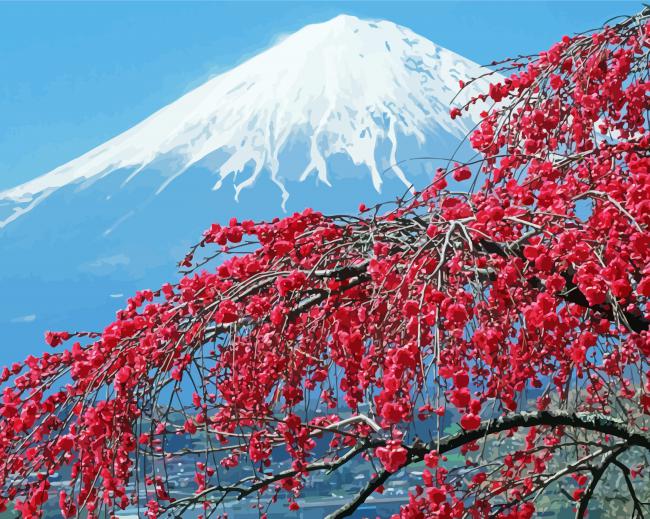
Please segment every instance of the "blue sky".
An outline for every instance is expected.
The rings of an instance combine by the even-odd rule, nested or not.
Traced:
[[[339,2],[121,3],[0,3],[0,189],[7,188],[44,173],[120,133],[215,74],[228,69],[271,45],[276,39],[309,23],[324,21],[340,13],[392,20],[442,45],[480,63],[520,53],[532,53],[549,46],[563,35],[596,27],[612,16],[635,12],[642,5],[638,2],[511,2]]]

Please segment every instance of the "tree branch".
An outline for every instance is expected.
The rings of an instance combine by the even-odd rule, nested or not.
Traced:
[[[225,496],[231,493],[237,493],[237,500],[240,500],[255,492],[264,488],[273,483],[289,478],[297,476],[302,472],[327,471],[329,473],[339,468],[370,447],[369,443],[361,443],[349,450],[342,456],[334,461],[314,463],[308,465],[301,471],[290,469],[257,481],[249,486],[240,486],[246,481],[241,481],[235,485],[229,486],[225,486],[218,485],[209,487],[199,493],[177,500],[169,505],[165,510],[168,511],[182,507],[181,512],[182,513],[194,504],[211,494],[217,492],[222,492]]]
[[[588,512],[588,505],[598,484],[609,466],[616,461],[616,457],[622,453],[628,447],[621,447],[616,449],[608,454],[600,465],[592,471],[592,479],[589,486],[581,498],[580,503],[575,516],[576,519],[583,519]]]
[[[614,322],[615,318],[614,312],[610,305],[590,305],[586,297],[573,281],[573,276],[566,272],[561,274],[564,279],[566,289],[560,295],[564,300],[598,312],[606,317],[609,321]],[[483,239],[479,241],[479,246],[489,253],[496,254],[503,258],[506,258],[513,254],[524,259],[521,246],[515,249],[511,248],[504,250],[502,244],[492,241]],[[621,311],[623,317],[630,330],[639,333],[650,329],[650,322],[641,315],[637,315],[627,311]],[[535,287],[542,284],[536,277],[530,281]]]
[[[439,442],[431,442],[427,445],[420,444],[409,446],[405,446],[409,452],[409,458],[404,466],[420,461],[430,452],[435,450],[439,454],[443,454],[485,437],[519,427],[550,426],[566,426],[578,428],[616,437],[626,441],[625,449],[631,446],[639,446],[650,450],[650,434],[631,431],[626,425],[605,416],[587,413],[572,413],[561,411],[540,411],[538,412],[524,412],[503,416],[494,420],[484,421],[478,429],[471,431],[462,431],[454,435],[445,437]],[[352,515],[359,506],[380,486],[392,475],[388,471],[383,471],[366,485],[352,500],[327,517],[327,519],[338,519]],[[385,445],[384,441],[373,442],[373,446]],[[622,451],[616,450],[617,455]]]
[[[360,505],[364,503],[373,492],[374,492],[385,483],[392,474],[386,470],[383,470],[369,481],[363,489],[350,501],[325,518],[326,519],[338,519],[352,515]],[[411,461],[407,461],[407,465],[411,463]]]
[[[637,513],[639,518],[644,519],[643,506],[637,495],[630,477],[630,469],[625,465],[618,460],[614,460],[614,464],[620,469],[624,477],[631,498],[632,498],[634,505],[634,509]]]
[[[623,423],[599,414],[585,413],[574,413],[563,411],[539,411],[537,412],[524,412],[502,416],[494,420],[484,421],[478,429],[471,431],[463,431],[443,439],[438,447],[435,441],[430,443],[425,447],[413,447],[412,451],[422,457],[429,452],[437,449],[439,454],[451,451],[473,441],[478,440],[485,436],[509,430],[518,427],[551,426],[568,426],[613,436],[625,440],[629,446],[639,446],[650,450],[650,434],[632,431]]]

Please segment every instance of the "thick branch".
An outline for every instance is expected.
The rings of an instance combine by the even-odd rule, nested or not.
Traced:
[[[639,446],[650,450],[650,435],[645,433],[631,431],[625,424],[603,415],[588,413],[573,413],[562,411],[541,411],[537,412],[524,412],[502,416],[494,420],[484,421],[480,427],[473,431],[463,431],[443,439],[438,446],[436,442],[431,442],[425,447],[413,447],[411,451],[422,457],[431,450],[437,450],[439,454],[454,450],[466,444],[480,439],[487,435],[491,435],[518,427],[551,426],[567,426],[613,436],[625,440],[629,446]]]
[[[605,416],[587,413],[572,413],[561,411],[541,411],[539,412],[524,412],[503,416],[494,420],[484,421],[478,429],[471,431],[462,431],[454,435],[448,436],[437,442],[431,442],[427,445],[419,445],[407,446],[409,453],[409,459],[406,465],[422,460],[426,454],[434,450],[441,454],[449,452],[484,437],[520,427],[551,426],[565,426],[597,432],[601,434],[617,437],[626,441],[626,447],[637,446],[650,450],[650,434],[631,431],[626,425]],[[385,471],[369,482],[360,493],[355,496],[352,500],[329,516],[328,519],[338,519],[352,515],[359,506],[380,486],[390,477],[391,473]],[[376,442],[375,447],[385,442]]]
[[[385,483],[392,474],[386,470],[384,470],[371,479],[361,491],[350,501],[325,518],[328,519],[338,519],[352,515],[360,505],[364,503],[373,492],[374,492]]]

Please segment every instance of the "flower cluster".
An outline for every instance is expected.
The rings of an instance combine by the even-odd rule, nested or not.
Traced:
[[[590,35],[567,38],[529,62],[512,61],[513,74],[470,103],[495,102],[470,140],[485,157],[479,166],[460,164],[438,171],[429,189],[394,204],[361,209],[358,216],[327,217],[311,210],[269,222],[236,221],[210,227],[181,264],[186,271],[180,282],[137,293],[100,334],[47,333],[50,346],[72,345],[4,369],[0,425],[0,508],[11,502],[24,518],[41,517],[44,504],[54,497],[51,475],[64,472],[72,482],[57,495],[62,515],[98,517],[132,505],[143,506],[151,518],[201,503],[207,515],[226,497],[265,496],[271,503],[284,493],[292,511],[309,476],[316,471],[333,471],[354,458],[377,459],[368,494],[409,463],[424,461],[423,480],[400,511],[401,517],[493,517],[530,519],[534,512],[533,496],[547,485],[544,474],[560,455],[568,426],[550,421],[516,434],[516,427],[489,430],[492,424],[526,410],[565,409],[611,418],[640,434],[647,430],[650,407],[649,333],[650,261],[650,134],[648,123],[650,80],[643,60],[650,49],[650,24],[638,17]],[[178,497],[164,476],[168,463],[182,458],[195,460],[195,495]],[[570,435],[581,460],[598,448],[622,448],[596,428]],[[475,455],[488,434],[504,434],[503,451],[488,472]],[[443,450],[456,448],[465,456],[468,478],[452,477]],[[483,180],[476,191],[458,194],[447,189],[448,177],[460,182],[474,176]],[[253,476],[235,476],[244,463],[253,467]],[[456,424],[456,436],[441,439],[450,424]],[[199,447],[177,449],[179,438]],[[414,437],[425,429],[431,438]]]

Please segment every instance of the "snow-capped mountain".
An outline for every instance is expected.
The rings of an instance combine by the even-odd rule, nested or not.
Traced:
[[[3,220],[5,225],[57,189],[70,184],[96,179],[122,168],[134,168],[126,183],[155,161],[164,160],[169,163],[166,179],[156,188],[159,193],[191,166],[217,152],[223,152],[222,158],[213,168],[218,177],[213,188],[218,189],[227,177],[233,176],[237,192],[254,184],[265,169],[287,199],[286,179],[303,181],[313,174],[326,184],[331,183],[325,159],[337,153],[346,154],[355,165],[364,165],[368,168],[375,190],[381,190],[382,178],[376,156],[379,144],[385,140],[389,148],[387,160],[393,165],[392,170],[405,185],[411,185],[397,163],[398,136],[412,136],[420,143],[439,133],[462,137],[471,126],[471,117],[452,121],[449,116],[450,102],[459,90],[459,80],[480,76],[484,71],[474,63],[417,35],[410,30],[387,21],[368,22],[349,15],[342,15],[324,23],[308,25],[275,46],[225,73],[211,79],[130,129],[74,160],[42,176],[0,194],[0,198],[23,204],[23,209]],[[288,145],[300,140],[306,164],[290,170],[281,169],[281,155]],[[461,102],[485,87],[484,82],[478,82],[457,100]],[[237,178],[249,164],[254,166],[246,178]]]
[[[431,161],[401,162],[419,156],[448,156],[478,120],[476,112],[454,121],[448,116],[452,101],[456,106],[487,89],[487,80],[477,80],[456,99],[460,81],[484,75],[485,69],[405,28],[387,21],[369,21],[344,14],[324,23],[308,25],[255,57],[199,86],[130,129],[81,156],[33,180],[0,193],[0,281],[6,288],[0,310],[7,327],[28,325],[41,332],[45,327],[88,326],[107,320],[106,308],[113,308],[121,296],[139,287],[158,284],[173,271],[174,263],[212,221],[240,217],[270,217],[308,205],[323,210],[351,210],[360,202],[400,194],[411,184],[423,183],[432,167]]]

